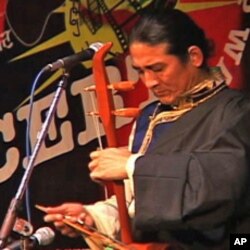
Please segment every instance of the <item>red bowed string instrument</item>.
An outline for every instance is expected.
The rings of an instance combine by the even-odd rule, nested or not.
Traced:
[[[108,147],[118,147],[115,124],[115,113],[114,104],[112,96],[112,89],[117,88],[114,86],[110,87],[110,86],[105,66],[104,59],[106,55],[112,46],[112,42],[110,42],[103,45],[95,54],[93,60],[93,71],[98,110],[98,116],[100,117],[105,133]],[[124,190],[123,181],[114,181],[113,184],[113,189],[117,199],[120,223],[122,229],[121,234],[121,238],[124,243],[132,243],[132,236],[128,213],[125,198],[125,194]],[[127,84],[126,87],[131,88]]]
[[[112,46],[112,42],[108,42],[101,47],[95,54],[93,60],[93,71],[95,86],[89,89],[96,92],[98,110],[97,114],[101,120],[106,136],[108,147],[119,147],[116,135],[115,116],[122,116],[133,117],[137,116],[139,112],[139,108],[126,108],[119,110],[115,110],[112,94],[113,89],[121,91],[126,91],[134,89],[134,83],[128,81],[110,85],[105,66],[104,59],[107,54]],[[123,181],[113,181],[113,189],[117,200],[120,224],[121,226],[121,241],[129,247],[124,249],[148,250],[152,249],[156,250],[165,249],[169,249],[168,244],[146,243],[141,244],[133,242],[130,221],[125,198],[125,194],[124,185]]]

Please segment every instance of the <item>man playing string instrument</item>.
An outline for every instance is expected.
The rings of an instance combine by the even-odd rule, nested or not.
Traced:
[[[158,100],[154,101],[143,109],[137,120],[130,137],[129,149],[110,148],[90,153],[91,160],[89,164],[90,176],[94,181],[124,180],[126,184],[126,197],[133,228],[135,241],[174,242],[184,249],[228,249],[230,231],[249,233],[250,191],[249,161],[250,145],[250,100],[243,93],[229,88],[219,68],[212,68],[208,66],[211,44],[207,39],[202,29],[186,14],[176,9],[163,9],[157,11],[153,9],[144,13],[130,35],[129,46],[133,66],[148,89],[150,89]],[[83,205],[79,203],[66,203],[57,207],[46,208],[45,222],[52,222],[63,234],[73,237],[79,234],[62,223],[62,215],[72,215],[80,218],[88,225],[95,226],[99,231],[119,239],[120,227],[115,197],[91,205]]]

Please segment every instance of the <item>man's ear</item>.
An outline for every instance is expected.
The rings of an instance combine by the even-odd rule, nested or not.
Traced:
[[[203,54],[201,50],[198,46],[193,45],[188,48],[188,50],[190,61],[193,65],[193,66],[198,67],[200,67],[203,63],[204,58]]]

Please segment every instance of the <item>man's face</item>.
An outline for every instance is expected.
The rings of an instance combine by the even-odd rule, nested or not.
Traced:
[[[140,76],[146,87],[150,89],[154,94],[162,103],[169,104],[174,104],[182,94],[191,88],[195,83],[197,76],[197,68],[192,65],[190,61],[188,61],[184,64],[176,55],[167,54],[167,44],[164,43],[153,46],[151,46],[145,43],[137,42],[133,42],[130,47],[130,52],[132,59],[132,63],[133,67],[137,70]]]

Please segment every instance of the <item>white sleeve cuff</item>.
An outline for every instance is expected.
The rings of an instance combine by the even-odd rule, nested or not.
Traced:
[[[105,201],[101,201],[96,203],[92,205],[84,205],[84,208],[90,213],[93,218],[94,219],[97,230],[113,238],[116,238],[118,233],[119,233],[120,227],[118,212],[115,202],[114,204],[111,200],[110,204],[108,199]]]

